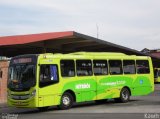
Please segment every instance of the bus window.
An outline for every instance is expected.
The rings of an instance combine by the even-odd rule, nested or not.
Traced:
[[[133,60],[124,60],[123,63],[123,68],[124,74],[135,74],[136,73],[135,68],[135,61]]]
[[[56,65],[41,65],[40,68],[40,82],[39,83],[40,87],[42,87],[50,85],[58,82],[59,81],[58,74],[58,70]]]
[[[113,75],[122,74],[122,64],[121,60],[109,60],[109,64],[110,74]]]
[[[75,67],[74,60],[62,60],[60,61],[61,69],[61,73],[62,77],[71,77],[75,76]]]
[[[76,64],[77,76],[91,76],[92,74],[92,64],[91,60],[76,60]]]
[[[93,60],[94,68],[94,75],[107,75],[108,73],[108,68],[107,61],[105,60]]]
[[[136,63],[137,73],[140,74],[149,74],[150,72],[149,68],[149,64],[148,60],[137,60]]]

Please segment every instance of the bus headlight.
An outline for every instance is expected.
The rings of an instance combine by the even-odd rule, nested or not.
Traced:
[[[36,95],[36,90],[33,90],[31,94],[31,98],[32,97]]]

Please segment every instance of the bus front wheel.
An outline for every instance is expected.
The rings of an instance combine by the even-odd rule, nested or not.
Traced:
[[[116,102],[126,103],[127,102],[130,100],[130,93],[128,89],[129,88],[122,88],[121,92],[120,93],[120,97],[115,99]]]
[[[63,110],[71,108],[73,104],[73,97],[70,93],[66,92],[62,95],[60,105],[58,107]]]

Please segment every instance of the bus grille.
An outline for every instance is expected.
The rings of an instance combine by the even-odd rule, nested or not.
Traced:
[[[24,100],[29,98],[31,96],[29,95],[11,95],[11,98],[17,100]]]

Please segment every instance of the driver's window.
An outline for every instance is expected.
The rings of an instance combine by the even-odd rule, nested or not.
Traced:
[[[58,82],[59,80],[58,76],[58,72],[57,65],[41,65],[40,68],[40,82],[39,80],[40,84],[39,82],[40,87],[42,87],[50,85]]]

